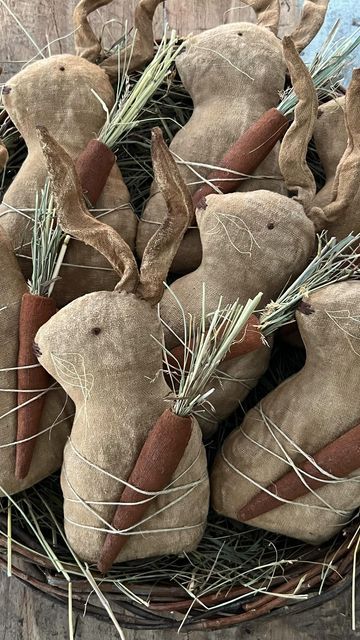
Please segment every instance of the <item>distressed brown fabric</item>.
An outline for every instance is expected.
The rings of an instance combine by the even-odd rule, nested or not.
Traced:
[[[205,285],[206,301],[205,312],[210,313],[216,309],[221,296],[224,305],[235,302],[238,298],[242,304],[261,291],[263,295],[261,307],[276,297],[287,283],[304,269],[314,248],[315,234],[313,223],[308,220],[301,205],[285,196],[265,191],[207,196],[205,210],[197,210],[197,219],[203,251],[202,263],[197,270],[175,281],[165,293],[160,304],[161,317],[174,333],[165,329],[166,346],[171,349],[177,342],[175,335],[182,338],[184,334],[183,317],[177,299],[186,314],[199,318],[201,314],[203,282]],[[215,419],[221,420],[231,413],[245,397],[267,367],[270,350],[266,347],[259,351],[225,362],[220,369],[226,374],[233,376],[235,380],[214,381],[215,391],[210,400],[215,408]],[[208,420],[204,417],[198,420],[207,435],[216,428],[213,418]]]
[[[306,348],[306,363],[301,371],[281,384],[246,415],[242,425],[230,434],[218,455],[212,473],[212,503],[217,512],[236,519],[238,512],[260,489],[274,482],[291,469],[285,454],[297,465],[305,459],[301,450],[310,456],[359,423],[360,397],[358,391],[360,364],[360,325],[358,321],[360,304],[360,282],[350,281],[332,285],[315,293],[307,300],[314,312],[308,315],[297,312],[297,323]],[[360,483],[354,480],[333,484],[329,483],[289,504],[283,504],[276,509],[251,520],[249,524],[315,544],[320,543],[337,533],[360,503]],[[360,468],[349,476],[359,476]]]
[[[0,227],[0,333],[1,337],[0,356],[0,495],[13,494],[33,485],[52,473],[61,466],[63,450],[71,425],[69,417],[72,412],[71,402],[66,400],[64,392],[58,389],[47,392],[40,425],[40,431],[52,428],[36,438],[31,466],[26,478],[21,481],[15,478],[15,446],[17,427],[17,373],[19,312],[22,298],[27,289],[26,284],[4,231]],[[14,370],[4,371],[10,368]]]
[[[347,134],[344,115],[345,103],[345,96],[330,101],[319,107],[318,111],[318,115],[314,130],[314,140],[321,164],[325,172],[326,178],[326,182],[323,188],[319,190],[314,199],[314,205],[322,208],[329,204],[332,200],[332,194],[335,176],[338,164],[347,146]]]
[[[36,339],[42,353],[41,363],[63,386],[75,403],[76,413],[71,439],[66,446],[62,474],[62,486],[64,497],[65,532],[70,545],[81,558],[90,562],[97,561],[112,519],[124,485],[132,470],[149,431],[168,405],[166,398],[170,391],[160,371],[162,367],[162,349],[154,339],[162,340],[162,333],[156,309],[134,295],[124,292],[96,292],[80,298],[61,310],[39,330]],[[209,492],[205,451],[201,442],[201,431],[194,419],[191,437],[175,474],[171,488],[177,489],[152,500],[146,515],[146,521],[136,527],[117,560],[178,553],[195,548],[203,533],[207,514]],[[165,507],[164,511],[155,515],[158,510]],[[175,499],[180,499],[176,504],[170,505]],[[170,529],[165,532],[158,529]]]
[[[279,92],[283,89],[285,77],[285,63],[283,57],[281,43],[268,29],[249,23],[234,23],[220,26],[189,38],[185,50],[176,58],[176,65],[183,83],[194,101],[194,111],[189,121],[176,135],[169,146],[176,159],[180,158],[185,161],[217,166],[225,153],[248,128],[269,109],[277,105],[279,101]],[[148,240],[165,217],[166,205],[155,182],[139,224],[137,236],[137,252],[141,256]],[[255,189],[267,189],[285,194],[285,189],[279,170],[277,158],[278,144],[255,173],[259,176],[276,176],[272,179],[255,178],[239,182],[238,191],[251,191]],[[196,268],[201,262],[201,247],[198,230],[194,228],[187,232],[172,265],[172,270],[179,273],[186,273]],[[180,164],[178,168],[193,194],[198,187],[199,179],[188,166]],[[206,178],[211,169],[195,165],[195,172]]]
[[[19,172],[5,194],[3,203],[0,208],[0,220],[16,249],[25,243],[19,252],[28,255],[31,226],[27,217],[12,210],[34,208],[36,191],[44,186],[47,173],[36,132],[36,125],[45,125],[56,140],[60,142],[73,159],[77,158],[92,138],[97,135],[105,120],[105,111],[91,89],[96,92],[110,109],[114,100],[113,90],[105,72],[87,60],[70,55],[60,55],[33,63],[8,81],[10,92],[3,96],[6,110],[23,136],[28,148],[28,155]],[[62,306],[71,300],[87,292],[102,289],[113,289],[118,278],[103,257],[90,247],[71,239],[60,274],[61,278],[54,288],[54,294],[58,306]],[[104,209],[110,211],[100,218],[118,231],[127,243],[133,248],[136,232],[137,220],[129,204],[129,195],[118,167],[114,164],[103,192],[96,205],[97,209]],[[21,259],[20,263],[23,273],[27,279],[31,271],[31,259]],[[65,265],[80,265],[88,268]]]

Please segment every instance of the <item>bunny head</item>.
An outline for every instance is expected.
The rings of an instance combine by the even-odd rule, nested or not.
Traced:
[[[178,57],[176,64],[183,83],[190,93],[197,99],[203,89],[207,94],[210,90],[215,93],[223,89],[226,96],[233,85],[238,83],[240,71],[243,81],[256,92],[256,85],[263,91],[264,84],[272,87],[274,92],[283,90],[285,65],[282,53],[281,42],[277,37],[280,15],[280,0],[243,0],[244,4],[251,6],[256,14],[257,24],[246,22],[236,22],[219,26],[190,37],[187,42],[186,47]],[[300,52],[312,39],[321,25],[326,11],[327,2],[310,2],[306,0],[300,24],[291,36]],[[256,65],[256,84],[253,80],[254,65]]]
[[[37,334],[36,342],[41,353],[40,360],[44,367],[57,379],[56,354],[80,353],[85,362],[87,355],[94,362],[94,352],[98,353],[99,357],[95,365],[102,372],[110,371],[105,353],[110,353],[113,363],[115,351],[118,356],[116,360],[126,376],[137,351],[139,359],[144,365],[140,376],[148,375],[143,370],[154,372],[154,348],[158,351],[157,361],[161,364],[161,350],[150,335],[156,333],[161,340],[161,332],[156,306],[163,294],[163,285],[169,266],[189,223],[192,213],[191,197],[178,175],[176,164],[163,141],[160,129],[154,129],[152,133],[152,153],[154,170],[169,208],[169,214],[167,218],[149,243],[139,272],[133,255],[129,247],[112,228],[92,217],[85,208],[77,175],[72,161],[66,153],[43,128],[39,128],[39,137],[53,184],[53,192],[59,223],[66,232],[84,242],[91,245],[104,255],[121,278],[114,291],[92,293],[75,300],[54,316],[54,322],[47,322]],[[64,385],[71,396],[78,391]],[[69,327],[76,327],[76,331],[69,331]],[[148,368],[145,362],[148,357]]]
[[[103,291],[89,294],[77,299],[59,311],[54,318],[54,322],[48,322],[37,332],[36,341],[39,361],[62,386],[76,405],[83,400],[84,389],[90,391],[89,385],[107,389],[109,380],[115,376],[124,386],[131,370],[131,385],[141,385],[146,376],[152,378],[161,367],[161,354],[155,339],[161,342],[162,334],[156,308],[135,294],[124,291],[109,292]],[[141,362],[141,369],[138,377],[133,370],[134,362]],[[86,371],[91,371],[90,384],[86,374]]]
[[[81,0],[74,10],[75,41],[76,55],[55,55],[30,64],[10,79],[3,89],[3,102],[6,110],[27,143],[37,145],[36,125],[40,123],[67,148],[72,150],[76,139],[77,151],[82,150],[87,141],[98,132],[105,120],[105,115],[102,101],[110,110],[114,102],[114,93],[110,82],[116,80],[119,66],[121,69],[131,50],[130,71],[145,63],[152,57],[153,49],[152,18],[156,7],[163,0],[141,0],[136,10],[135,21],[136,33],[134,43],[117,55],[106,57],[100,42],[94,34],[88,21],[88,14],[112,0]],[[51,103],[51,109],[46,108],[47,103]]]
[[[95,91],[110,110],[114,102],[114,93],[108,76],[103,69],[83,58],[66,54],[54,56],[35,62],[18,73],[7,83],[3,90],[3,104],[10,117],[26,141],[28,145],[38,145],[35,126],[40,122],[46,126],[50,133],[71,147],[74,143],[84,145],[103,125],[105,116],[103,107],[91,90]],[[44,109],[44,100],[56,105],[56,111]],[[78,133],[75,138],[72,134],[75,127]],[[71,125],[69,128],[69,114],[71,114]]]
[[[231,23],[219,26],[190,37],[187,41],[186,48],[177,56],[176,65],[181,79],[185,87],[199,105],[204,91],[207,96],[210,88],[215,92],[225,91],[227,96],[235,82],[234,91],[241,75],[243,82],[251,86],[253,82],[252,72],[254,64],[259,65],[257,76],[257,81],[271,85],[274,92],[283,90],[285,66],[282,56],[281,43],[269,29],[260,27],[251,23]]]

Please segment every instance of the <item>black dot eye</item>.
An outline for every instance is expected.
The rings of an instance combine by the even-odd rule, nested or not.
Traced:
[[[236,35],[241,36],[244,34],[242,32],[237,32],[239,33]]]
[[[267,226],[268,229],[270,230],[274,229],[275,225],[273,222],[269,222]]]
[[[65,67],[64,66],[60,66],[59,69],[61,71],[65,71]]]
[[[99,335],[101,332],[101,328],[99,327],[95,327],[91,329],[91,333],[94,335]]]

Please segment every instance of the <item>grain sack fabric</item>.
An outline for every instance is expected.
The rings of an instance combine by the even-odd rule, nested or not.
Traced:
[[[184,86],[193,99],[194,111],[189,121],[176,135],[170,145],[175,158],[181,161],[179,165],[180,172],[193,194],[198,189],[201,177],[207,177],[211,170],[211,166],[217,166],[224,154],[235,142],[264,112],[279,103],[279,92],[283,91],[286,69],[280,40],[268,29],[249,23],[234,23],[220,26],[189,38],[185,50],[176,58],[176,65]],[[157,186],[153,183],[150,197],[139,223],[137,238],[137,252],[141,257],[149,237],[153,235],[166,214],[166,206]],[[286,192],[278,165],[278,144],[254,174],[261,176],[272,176],[271,180],[259,178],[239,182],[238,191],[251,191],[257,189],[266,189],[281,193]],[[179,273],[189,273],[201,263],[201,246],[198,229],[192,228],[186,233],[172,266],[172,271]],[[187,166],[183,162],[194,163]]]
[[[229,435],[215,461],[211,476],[212,504],[216,511],[228,517],[237,519],[239,511],[260,491],[292,469],[292,462],[297,466],[305,459],[305,454],[311,456],[359,423],[360,401],[358,386],[360,367],[360,326],[358,321],[360,304],[360,283],[352,281],[330,285],[311,295],[306,301],[311,306],[311,314],[297,313],[298,326],[306,348],[306,363],[301,371],[281,384],[246,415],[242,424]],[[312,544],[318,544],[338,533],[351,516],[351,512],[360,505],[359,469],[342,480],[327,483],[288,504],[283,503],[275,509],[248,521],[250,525],[293,537]]]
[[[19,172],[6,192],[0,210],[0,222],[10,237],[12,245],[18,253],[30,256],[31,223],[28,209],[34,209],[36,191],[40,191],[44,186],[47,173],[36,132],[36,125],[44,125],[63,146],[73,159],[77,158],[90,140],[96,136],[104,123],[106,115],[102,105],[91,90],[95,91],[110,110],[114,101],[113,89],[104,70],[82,58],[70,55],[58,55],[31,64],[8,81],[6,92],[3,97],[6,110],[26,142],[28,154]],[[114,288],[117,278],[105,259],[93,249],[75,240],[71,240],[60,273],[61,278],[54,289],[54,296],[59,307],[79,296],[94,290]],[[118,231],[130,246],[134,248],[137,220],[129,204],[129,193],[123,181],[119,168],[114,164],[103,192],[96,205],[95,215],[101,215],[101,219]],[[26,278],[30,276],[32,265],[28,257],[20,260],[21,268]]]
[[[0,227],[0,333],[2,337],[0,349],[0,495],[14,494],[33,485],[49,475],[61,466],[64,446],[70,430],[71,422],[70,416],[73,412],[72,404],[61,389],[52,390],[47,393],[39,430],[45,432],[36,437],[35,449],[29,473],[24,480],[15,479],[15,446],[17,427],[17,383],[18,333],[19,313],[22,296],[27,289],[26,284],[10,245],[9,239]]]
[[[322,208],[329,204],[332,200],[334,181],[337,167],[346,148],[347,144],[347,134],[344,115],[345,103],[345,96],[330,101],[324,104],[319,107],[317,119],[314,130],[314,140],[321,164],[325,172],[326,182],[322,189],[316,194],[313,205]]]
[[[89,562],[97,562],[123,489],[149,432],[159,417],[170,404],[165,400],[171,392],[162,375],[162,349],[153,337],[161,342],[162,334],[156,308],[132,294],[116,291],[88,294],[63,309],[38,332],[36,340],[42,353],[41,362],[62,385],[76,405],[76,415],[71,437],[65,449],[61,480],[64,497],[65,532],[70,545],[79,556]],[[117,561],[190,551],[196,547],[203,534],[208,511],[209,491],[206,458],[199,427],[194,419],[192,433],[183,457],[167,490],[150,501],[144,521],[137,526],[118,557]],[[68,329],[69,325],[74,328],[70,335]]]
[[[264,293],[261,302],[262,307],[275,298],[289,281],[297,276],[305,267],[314,248],[315,238],[314,225],[306,216],[302,205],[284,196],[267,191],[252,191],[254,192],[207,196],[205,209],[198,210],[196,214],[203,250],[202,263],[194,272],[176,280],[165,293],[159,307],[164,322],[166,347],[170,349],[177,344],[177,337],[184,338],[184,314],[200,319],[202,311],[203,288],[205,284],[205,313],[210,314],[215,311],[221,298],[224,306],[237,300],[244,304],[260,292]],[[225,418],[240,404],[267,368],[271,348],[265,346],[256,352],[225,362],[221,365],[222,379],[211,381],[216,390],[209,399],[215,410],[212,415],[197,416],[205,435],[210,435],[216,428],[216,422]]]

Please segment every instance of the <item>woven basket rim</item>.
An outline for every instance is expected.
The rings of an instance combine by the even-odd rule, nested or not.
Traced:
[[[292,593],[301,580],[301,585],[297,592],[309,593],[309,598],[295,603],[290,600],[268,595],[250,595],[245,597],[242,603],[229,604],[228,601],[241,591],[241,586],[233,587],[225,594],[213,594],[202,600],[207,604],[216,603],[218,608],[214,611],[194,604],[189,616],[181,626],[181,631],[212,630],[231,627],[261,619],[270,619],[304,611],[319,606],[343,592],[351,587],[356,538],[354,534],[360,523],[359,515],[343,533],[339,546],[331,551],[331,568],[324,582],[321,592],[313,593],[313,589],[323,581],[321,563],[329,552],[328,545],[307,548],[320,552],[320,556],[311,568],[301,568],[289,575],[284,574],[284,579],[274,586],[272,593]],[[192,601],[185,599],[183,589],[169,584],[131,584],[130,588],[144,599],[148,598],[148,607],[137,604],[110,583],[105,583],[100,587],[109,600],[113,599],[121,607],[114,612],[119,624],[125,628],[142,630],[179,629],[181,622],[181,614],[185,614]],[[64,577],[54,571],[50,560],[40,558],[35,549],[32,553],[13,540],[12,547],[12,575],[31,588],[42,593],[48,598],[67,606],[68,594],[68,583]],[[85,603],[87,612],[101,620],[109,620],[107,612],[99,605],[86,601],[93,588],[83,579],[72,579],[72,608],[84,612]],[[0,547],[6,550],[8,543],[6,533],[0,530]],[[7,567],[6,557],[2,554],[0,558],[0,567],[5,572]],[[356,570],[356,578],[360,573],[360,565]],[[18,567],[21,560],[23,568]]]

